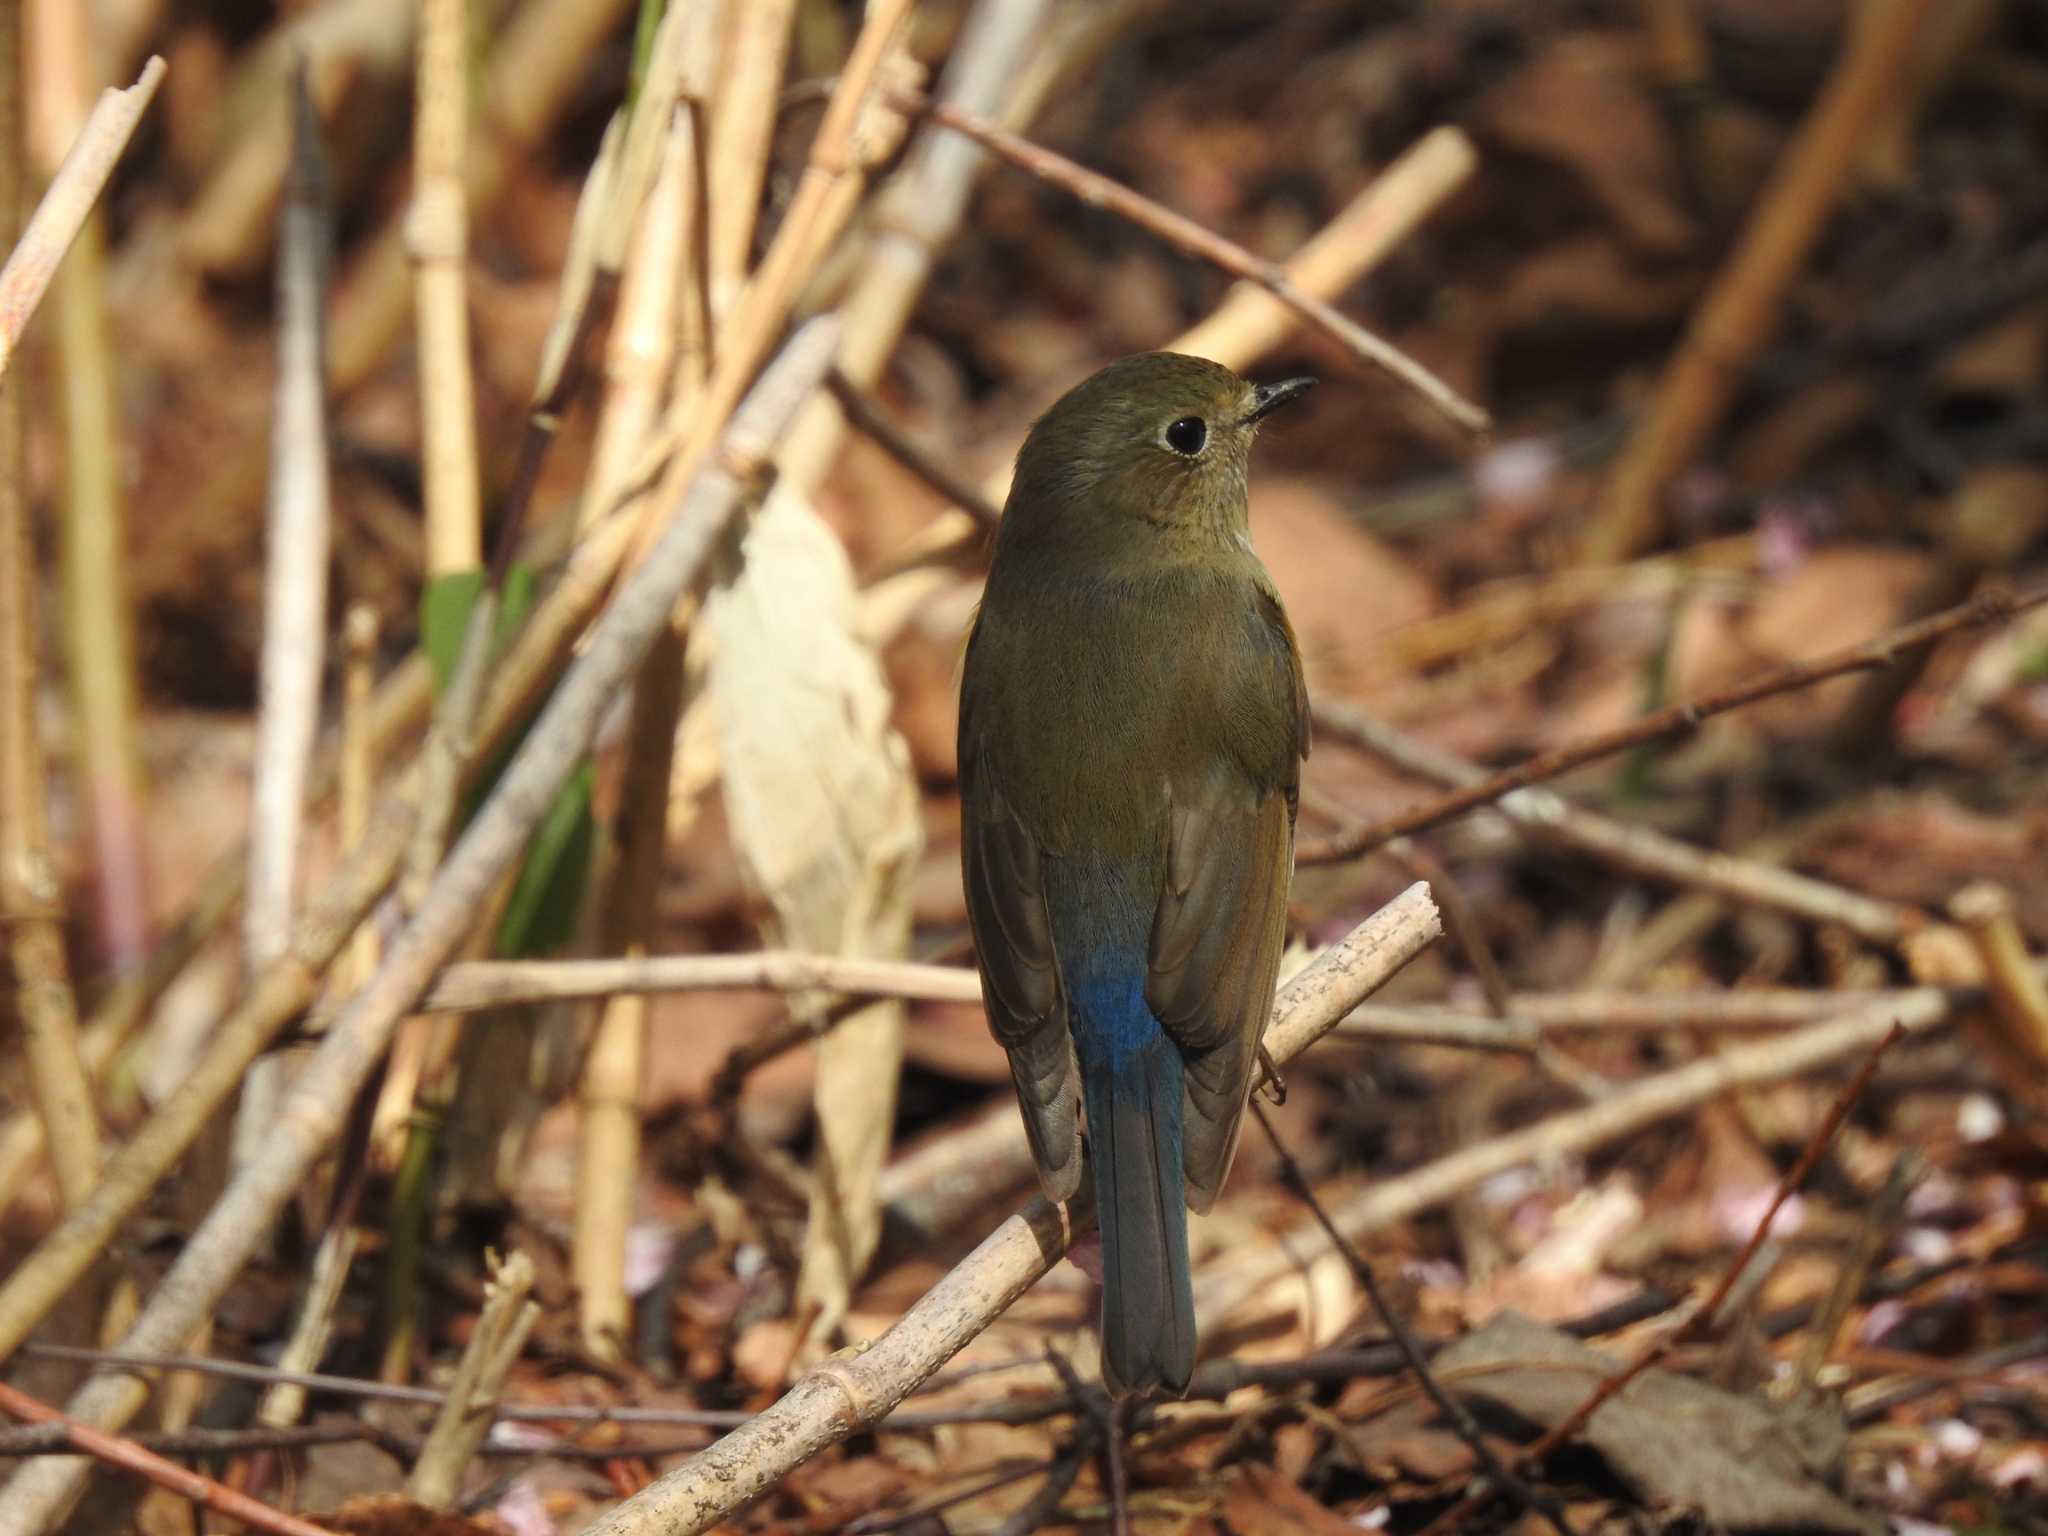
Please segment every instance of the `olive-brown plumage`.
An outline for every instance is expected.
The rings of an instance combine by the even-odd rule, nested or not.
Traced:
[[[1300,761],[1308,749],[1307,707],[1293,635],[1248,535],[1246,459],[1259,420],[1310,381],[1253,387],[1216,363],[1172,354],[1146,354],[1111,365],[1070,391],[1037,422],[1022,449],[965,665],[960,730],[964,878],[992,1029],[1006,1050],[1045,1193],[1062,1201],[1079,1191],[1083,1106],[1104,1246],[1104,1377],[1118,1390],[1185,1389],[1196,1349],[1184,1210],[1212,1204],[1231,1163],[1283,941]]]

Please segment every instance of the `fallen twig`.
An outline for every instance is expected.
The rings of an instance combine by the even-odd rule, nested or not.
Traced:
[[[1991,587],[1968,602],[1856,646],[1845,648],[1808,662],[1793,663],[1717,693],[1659,710],[1625,726],[1546,752],[1392,818],[1304,842],[1297,849],[1297,864],[1329,863],[1354,858],[1378,848],[1394,838],[1431,828],[1518,790],[1592,762],[1698,726],[1704,719],[1783,693],[1808,687],[1840,675],[1887,665],[1904,652],[1933,643],[1953,633],[2002,621],[2048,600],[2048,587],[2022,593]]]
[[[1571,1527],[1555,1501],[1533,1489],[1498,1459],[1468,1409],[1442,1387],[1430,1370],[1425,1353],[1384,1295],[1372,1266],[1334,1226],[1300,1166],[1276,1132],[1263,1105],[1254,1097],[1249,1107],[1278,1158],[1282,1182],[1302,1201],[1365,1291],[1374,1310],[1423,1391],[1470,1450],[1495,1486],[1525,1512],[1539,1513],[1560,1536],[1571,1536]]]
[[[1712,1293],[1674,1327],[1646,1343],[1624,1367],[1603,1379],[1578,1407],[1522,1451],[1517,1460],[1518,1469],[1532,1469],[1579,1433],[1599,1409],[1677,1345],[1712,1329],[1728,1297],[1765,1240],[1780,1209],[1804,1181],[1871,1080],[1883,1056],[1907,1031],[1896,1021],[1873,1046],[1813,1132],[1797,1160],[1780,1181],[1771,1200],[1746,1241],[1728,1263]],[[1446,1536],[1491,1502],[1497,1490],[1487,1488],[1471,1495],[1433,1520],[1421,1536]]]
[[[0,1409],[30,1423],[60,1427],[66,1447],[155,1483],[200,1506],[275,1536],[336,1536],[327,1528],[278,1510],[221,1483],[173,1463],[135,1443],[77,1421],[0,1382]],[[58,1467],[66,1463],[51,1461],[37,1464]]]
[[[1759,860],[1717,850],[1697,848],[1646,825],[1616,819],[1574,804],[1552,790],[1532,787],[1512,790],[1493,807],[1525,835],[1558,843],[1639,875],[1779,910],[1810,921],[1842,925],[1868,942],[1892,947],[1924,924],[1924,916],[1911,907],[1865,895]],[[1314,718],[1320,741],[1334,738],[1350,742],[1401,770],[1456,789],[1477,785],[1490,777],[1484,769],[1405,734],[1344,700],[1317,700]]]
[[[1352,1240],[1442,1204],[1500,1173],[1588,1151],[1690,1109],[1738,1088],[1794,1078],[1871,1047],[1897,1023],[1912,1035],[1930,1030],[1952,1018],[1960,995],[1933,989],[1917,989],[1898,1000],[1867,1005],[1830,1020],[1753,1043],[1731,1046],[1713,1055],[1629,1084],[1609,1097],[1445,1155],[1402,1174],[1378,1180],[1361,1192],[1328,1208],[1333,1223]],[[1305,1227],[1267,1254],[1236,1266],[1222,1282],[1198,1287],[1197,1306],[1202,1315],[1225,1315],[1295,1266],[1302,1244],[1313,1241]]]

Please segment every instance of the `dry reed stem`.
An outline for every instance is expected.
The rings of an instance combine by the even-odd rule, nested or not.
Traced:
[[[278,1510],[221,1483],[179,1465],[130,1441],[101,1431],[63,1415],[5,1383],[0,1383],[0,1410],[29,1423],[61,1425],[66,1445],[84,1455],[79,1458],[46,1458],[46,1464],[78,1465],[82,1479],[94,1463],[117,1468],[176,1494],[179,1498],[273,1536],[337,1536],[331,1529]]]
[[[151,55],[133,87],[104,91],[0,272],[0,378],[4,376],[21,337],[48,288],[64,256],[84,226],[121,155],[162,80],[166,67],[161,57]]]
[[[833,1355],[799,1380],[777,1403],[602,1517],[585,1536],[680,1536],[706,1530],[740,1510],[823,1449],[882,1417],[990,1324],[1063,1254],[1071,1233],[1069,1212],[1036,1198],[1006,1221],[866,1349]],[[1265,1046],[1279,1062],[1296,1056],[1438,934],[1436,912],[1425,889],[1416,885],[1368,919],[1280,991]]]
[[[2027,941],[2017,921],[2009,892],[1997,884],[1979,881],[1965,887],[1951,899],[1948,911],[1970,937],[1979,957],[1994,1009],[1977,1034],[2020,1092],[2037,1109],[2048,1105],[2048,1039],[2048,988],[2027,950]]]
[[[96,1079],[101,1078],[162,995],[235,912],[243,894],[247,868],[246,839],[216,860],[183,916],[152,949],[137,972],[119,979],[94,1007],[84,1026],[82,1046],[87,1066]],[[425,717],[429,694],[424,658],[415,653],[387,678],[370,703],[367,728],[372,756],[380,757]],[[44,1149],[42,1125],[33,1115],[16,1114],[0,1133],[0,1213],[10,1207]],[[316,761],[308,799],[309,809],[317,810],[336,789],[338,757],[330,750]]]
[[[587,77],[588,64],[630,0],[530,0],[498,31],[482,70],[476,96],[491,106],[465,160],[465,186],[471,215],[480,216],[498,200],[521,156],[541,140]],[[338,400],[353,391],[381,364],[414,313],[413,266],[407,253],[403,212],[367,239],[338,286],[330,328],[329,389]],[[264,467],[259,452],[228,453],[170,515],[174,518],[210,519],[222,516],[222,507],[248,505],[260,495]]]
[[[1569,847],[1638,874],[1776,910],[1819,923],[1839,924],[1869,942],[1893,947],[1925,919],[1913,909],[1858,893],[1756,860],[1693,846],[1648,827],[1623,822],[1574,805],[1552,790],[1525,787],[1503,795],[1494,808],[1525,834]],[[1401,769],[1451,787],[1473,786],[1488,777],[1483,769],[1415,739],[1343,701],[1324,700],[1315,706],[1316,725],[1330,736],[1351,743]]]
[[[847,326],[837,370],[856,388],[871,389],[897,346],[940,255],[957,232],[988,156],[974,143],[957,135],[927,133],[912,147],[905,165],[876,197],[858,280],[842,307]],[[937,98],[945,108],[983,119],[1002,112],[1034,40],[1049,23],[1050,0],[1009,0],[1005,4],[975,6],[946,67]],[[845,421],[836,399],[821,395],[800,420],[782,457],[786,480],[806,497],[815,497],[843,442]]]
[[[23,1118],[55,1148],[54,1169],[61,1206],[72,1210],[85,1199],[98,1176],[100,1137],[64,943],[62,891],[49,848],[47,766],[38,716],[39,674],[36,565],[24,453],[24,399],[21,380],[0,378],[0,919],[12,968],[33,1114]],[[25,181],[21,6],[0,14],[0,238],[11,240],[19,231]]]
[[[1750,216],[1738,245],[1700,305],[1651,403],[1607,481],[1579,554],[1583,565],[1614,565],[1656,541],[1663,524],[1661,500],[1667,482],[1699,451],[1730,405],[1749,365],[1771,341],[1785,292],[1853,180],[1853,170],[1870,125],[1894,103],[1933,0],[1875,0],[1852,30],[1829,78]]]
[[[723,40],[723,58],[710,103],[708,130],[708,176],[705,289],[714,322],[726,313],[745,282],[797,7],[796,0],[747,0],[727,7]]]
[[[98,172],[110,169],[118,147],[153,92],[160,71],[150,70],[127,93],[102,93],[90,120],[84,114],[94,77],[89,7],[40,6],[31,38],[41,54],[25,77],[44,129],[62,140],[78,130],[64,163],[88,168],[71,197],[57,202],[80,220],[50,239],[32,222],[17,251],[49,250],[52,261],[68,239],[71,248],[56,270],[52,294],[54,379],[61,435],[58,617],[63,638],[68,699],[76,731],[76,790],[88,831],[98,947],[107,969],[121,975],[139,965],[148,945],[149,914],[145,790],[141,755],[134,622],[126,581],[126,482],[116,358],[108,306],[105,220],[91,202],[99,190]],[[111,116],[118,133],[96,140],[87,129]]]
[[[622,994],[608,998],[592,1038],[580,1078],[575,1211],[571,1259],[583,1345],[601,1359],[621,1359],[630,1333],[631,1302],[626,1285],[626,1248],[639,1169],[642,1098],[649,1012],[645,995]],[[668,791],[684,689],[683,638],[671,622],[656,635],[634,684],[625,771],[615,835],[618,857],[611,876],[603,927],[607,950],[631,958],[644,955],[654,935],[666,846]]]
[[[701,385],[702,348],[680,349],[685,291],[701,291],[703,154],[696,107],[712,77],[721,7],[700,5],[665,15],[626,137],[650,142],[645,197],[634,196],[635,157],[629,149],[611,214],[611,242],[622,248],[619,304],[605,353],[606,387],[578,518],[586,533],[598,510],[619,500],[628,469],[659,417],[664,398],[690,398]],[[648,1015],[644,996],[613,996],[602,1007],[580,1073],[575,1215],[571,1248],[581,1338],[596,1358],[620,1359],[630,1330],[632,1308],[626,1285],[626,1250],[639,1168],[641,1111]],[[621,799],[612,839],[618,855],[609,875],[601,922],[606,951],[643,956],[652,938],[666,847],[668,791],[684,688],[683,638],[673,617],[653,641],[633,689]]]
[[[412,201],[405,214],[404,241],[414,267],[426,539],[426,578],[477,569],[482,564],[474,389],[471,372],[466,273],[468,207],[464,182],[468,113],[466,0],[422,0],[418,32]]]
[[[281,214],[276,288],[278,361],[273,403],[262,648],[244,929],[244,959],[251,972],[262,970],[289,945],[297,898],[297,868],[308,773],[317,728],[325,660],[330,506],[324,329],[330,242],[328,173],[302,65],[289,79],[292,135],[291,167]]]
[[[336,821],[337,845],[349,856],[361,846],[370,825],[379,753],[374,723],[375,667],[382,622],[375,608],[366,603],[351,606],[344,622],[343,694],[338,755]],[[343,995],[365,985],[376,968],[380,946],[374,924],[364,923],[350,943],[343,967],[336,977],[336,989]]]
[[[203,1325],[313,1164],[340,1131],[355,1095],[388,1044],[394,1028],[469,931],[489,892],[500,883],[593,737],[597,724],[706,558],[803,400],[818,387],[836,342],[830,322],[816,321],[793,337],[735,417],[716,459],[694,483],[647,562],[624,584],[490,797],[441,868],[428,898],[398,940],[370,985],[335,1019],[278,1112],[267,1160],[242,1169],[193,1235],[124,1341],[133,1350],[172,1350]],[[21,1469],[0,1492],[0,1530],[35,1536],[68,1504],[81,1478],[78,1467],[44,1462]],[[132,1377],[98,1377],[73,1399],[73,1416],[105,1427],[125,1424],[148,1397],[147,1384]],[[0,1356],[20,1342],[27,1308],[13,1304],[34,1255],[0,1292]]]
[[[524,1252],[516,1250],[503,1260],[494,1262],[477,1320],[460,1358],[445,1399],[407,1481],[407,1492],[419,1503],[430,1508],[447,1508],[455,1502],[464,1472],[491,1428],[495,1403],[509,1368],[518,1356],[541,1310],[530,1294],[535,1280],[534,1265]]]
[[[912,0],[876,0],[867,11],[815,135],[807,163],[769,249],[717,330],[715,360],[701,396],[670,404],[664,425],[646,455],[649,470],[661,463],[659,504],[673,500],[677,487],[687,482],[788,319],[790,311],[815,262],[836,238],[855,205],[837,195],[842,183],[856,183],[862,171],[855,157],[855,133],[888,47],[911,10]],[[640,515],[631,560],[638,562],[649,538],[647,513]]]
[[[1644,743],[1695,729],[1705,719],[1774,695],[1812,686],[1835,676],[1890,665],[1899,657],[1960,631],[2002,621],[2048,600],[2048,587],[2021,593],[1994,587],[1966,602],[1929,618],[1894,629],[1874,640],[1770,671],[1728,689],[1653,712],[1632,723],[1538,755],[1394,817],[1303,842],[1296,853],[1298,864],[1337,862],[1359,856],[1401,836],[1421,831],[1501,799],[1506,794]]]

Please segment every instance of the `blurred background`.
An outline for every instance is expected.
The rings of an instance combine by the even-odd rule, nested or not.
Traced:
[[[1323,386],[1261,436],[1252,528],[1301,639],[1311,694],[1479,766],[1505,765],[1970,599],[1989,583],[2025,589],[2048,569],[2048,9],[2032,0],[1073,0],[1050,8],[994,118],[1270,261],[1287,263],[1425,140],[1451,160],[1371,271],[1322,295],[1492,413],[1470,434],[1335,339],[1277,321],[1234,363]],[[276,253],[291,142],[288,80],[296,56],[327,154],[333,281],[327,343],[332,548],[318,710],[331,742],[346,673],[412,678],[379,741],[377,782],[392,783],[424,730],[423,599],[517,537],[544,595],[565,569],[605,453],[596,383],[563,405],[521,528],[506,519],[530,467],[529,411],[558,324],[578,201],[663,8],[627,0],[469,0],[465,275],[478,522],[454,552],[429,511],[432,393],[413,334],[417,7],[406,0],[26,0],[20,102],[24,180],[39,186],[101,88],[168,61],[166,80],[11,369],[24,405],[46,845],[70,978],[88,1015],[147,974],[149,1002],[97,1077],[98,1111],[115,1142],[171,1090],[252,969],[234,922],[209,918],[221,871],[238,867],[250,831],[277,363]],[[843,948],[964,963],[954,748],[957,662],[986,562],[980,526],[958,518],[959,486],[999,497],[1022,430],[1058,394],[1106,361],[1175,343],[1232,295],[1232,278],[1117,211],[1003,163],[974,182],[858,398],[883,426],[831,438],[803,481],[813,521],[837,542],[743,604],[707,599],[676,683],[680,722],[653,815],[631,821],[636,792],[624,702],[602,734],[539,916],[474,953],[717,953],[832,946],[804,901],[806,794],[775,775],[816,743],[739,696],[841,652],[858,739],[830,793],[881,809],[847,836],[888,891]],[[341,1304],[329,1368],[409,1377],[458,1348],[487,1246],[539,1262],[547,1318],[522,1366],[519,1393],[759,1405],[801,1359],[873,1335],[987,1230],[1029,1183],[1013,1158],[977,1186],[906,1215],[904,1186],[815,1284],[809,1168],[829,1134],[812,1034],[826,1006],[762,989],[656,995],[632,1028],[641,1146],[628,1170],[628,1333],[604,1345],[572,1305],[579,1077],[595,1029],[590,1005],[530,1004],[434,1040],[419,1034],[410,1069],[450,1121],[419,1196],[423,1304],[393,1355],[388,1244],[406,1107],[379,1123],[388,1141],[356,1145],[271,1244],[221,1317],[214,1347],[240,1357],[288,1335],[335,1187],[364,1243]],[[1482,813],[1360,857],[1302,867],[1295,928],[1308,946],[1332,941],[1418,877],[1451,884],[1470,941],[1437,943],[1381,994],[1384,1003],[1537,1018],[1525,998],[1802,991],[1818,1018],[1830,994],[1982,980],[1966,946],[1914,948],[1971,884],[1993,886],[2021,941],[2048,943],[2048,610],[1606,757],[1560,784],[1576,803],[1702,852],[1782,868],[1869,902],[1745,902],[1639,864],[1523,839]],[[1815,1305],[1863,1236],[1901,1152],[1929,1164],[1875,1237],[1874,1265],[2005,1262],[1970,1294],[1933,1288],[1836,1318],[1836,1385],[1965,1358],[2048,1328],[2040,1298],[2048,1032],[1984,1022],[1900,1047],[1747,1303],[1757,1318]],[[1447,1339],[1511,1306],[1553,1320],[1707,1276],[1745,1236],[1841,1078],[1755,1088],[1602,1148],[1574,1152],[1375,1233],[1368,1244],[1419,1328]],[[1676,1026],[1587,1029],[1532,1055],[1342,1038],[1293,1068],[1277,1123],[1333,1198],[1723,1048],[1727,1037],[1682,1008]],[[1178,1486],[1184,1507],[1140,1506],[1211,1529],[1260,1526],[1254,1507],[1301,1498],[1416,1529],[1456,1491],[1459,1441],[1325,1397],[1329,1419],[1248,1419],[1221,1450],[1160,1447],[1142,1487]],[[1954,1383],[1858,1424],[1851,1491],[1896,1514],[2017,1531],[2043,1490],[2040,1401],[2018,1408],[2006,1376],[1974,1396]],[[715,337],[729,294],[777,233],[857,33],[862,8],[791,0],[751,32],[729,17],[715,53],[702,102],[716,152],[719,89],[742,66],[717,48],[774,51],[764,162],[739,234],[701,280]],[[915,1003],[878,1027],[869,1160],[1013,1112],[1003,1056],[974,1004]],[[1005,1459],[1057,1454],[1057,1428],[960,1428],[835,1452],[761,1526],[893,1510]],[[795,311],[828,311],[863,293],[912,200],[887,200],[941,128],[897,121],[862,140],[872,191],[807,275]],[[1342,1271],[1257,1279],[1205,1342],[1277,1357],[1328,1344],[1364,1315]],[[1405,810],[1439,791],[1322,723],[1305,773],[1303,843]],[[1223,1212],[1198,1231],[1198,1275],[1271,1245],[1301,1214],[1250,1134]],[[1062,1267],[977,1347],[1027,1355],[1046,1336],[1090,1363],[1088,1282]],[[970,25],[966,0],[922,0],[884,66],[891,85],[941,90]],[[222,1177],[197,1164],[165,1184],[122,1250],[146,1276],[176,1252]],[[633,1473],[542,1462],[529,1486],[563,1530],[632,1487]],[[10,1167],[6,1240],[17,1253],[46,1231],[60,1193],[37,1163]],[[317,1462],[302,1507],[397,1484],[394,1459]],[[328,809],[307,814],[298,900],[332,877],[344,839]],[[1662,1507],[1656,1490],[1593,1481],[1588,1529]],[[992,1529],[1028,1489],[954,1506],[952,1529]],[[1728,1380],[1771,1375],[1768,1329],[1729,1352]],[[19,1049],[0,1078],[12,1115],[27,1113]],[[0,1017],[12,1038],[17,978],[0,969]],[[160,947],[217,924],[166,970]]]

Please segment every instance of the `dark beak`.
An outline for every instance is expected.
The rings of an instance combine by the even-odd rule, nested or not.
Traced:
[[[1267,384],[1259,384],[1254,387],[1254,404],[1241,424],[1248,425],[1258,422],[1275,410],[1300,397],[1318,382],[1314,377],[1302,376]]]

